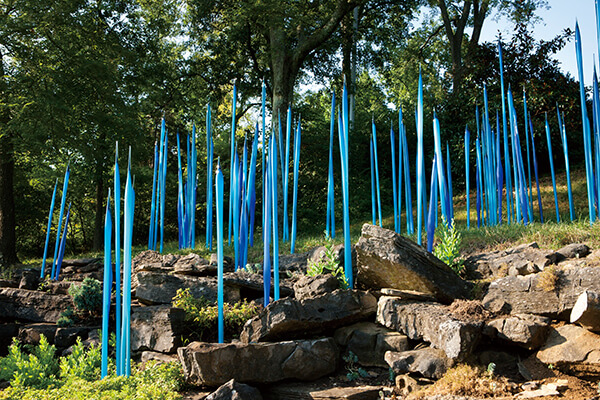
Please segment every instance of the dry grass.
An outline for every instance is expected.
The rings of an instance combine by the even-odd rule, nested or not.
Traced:
[[[552,265],[545,268],[539,275],[537,286],[541,289],[547,292],[551,292],[555,290],[559,281],[559,271],[556,266]]]
[[[411,394],[406,398],[412,400],[421,399],[427,396],[440,395],[445,395],[474,396],[480,398],[504,397],[512,394],[511,390],[511,386],[506,378],[494,376],[488,373],[483,368],[471,366],[466,364],[462,364],[448,370],[444,376],[432,385],[419,391]]]

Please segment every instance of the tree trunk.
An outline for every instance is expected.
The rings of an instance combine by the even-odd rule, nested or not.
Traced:
[[[8,106],[4,105],[0,109],[0,267],[11,265],[18,262],[16,251],[16,227],[15,210],[14,187],[14,169],[15,171],[13,139],[11,134],[8,129],[8,124],[10,117]],[[7,93],[2,53],[0,53],[0,96],[3,100],[3,103],[7,103],[6,99]]]
[[[285,34],[282,28],[273,25],[270,30],[272,73],[272,95],[273,129],[277,129],[278,119],[278,114],[281,118],[282,126],[286,127],[287,111],[287,107],[291,104],[293,95],[293,89],[297,73],[294,69],[291,62],[291,58],[287,50]]]
[[[6,124],[2,123],[4,132],[0,132],[0,266],[7,266],[18,262],[16,251],[16,234],[15,230],[16,226],[14,192],[14,166],[13,147],[10,135],[6,131]]]
[[[103,248],[104,224],[103,225],[104,213],[105,211],[103,202],[105,194],[102,169],[102,163],[97,164],[96,179],[96,193],[95,212],[93,242],[93,250],[98,251]]]

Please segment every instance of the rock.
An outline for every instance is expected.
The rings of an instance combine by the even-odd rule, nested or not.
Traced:
[[[216,266],[210,265],[209,261],[205,259],[194,253],[189,254],[181,257],[174,263],[173,268],[173,273],[181,275],[204,276],[216,276],[217,272]]]
[[[528,390],[518,393],[514,398],[521,399],[536,398],[540,397],[555,396],[560,396],[560,392],[558,391],[556,387],[551,384],[546,384],[538,389],[532,390]]]
[[[157,363],[161,363],[178,362],[178,358],[175,354],[171,355],[172,354],[166,354],[158,352],[150,351],[143,351],[141,354],[141,362],[144,364],[149,361],[156,361]]]
[[[546,316],[555,319],[568,320],[571,311],[579,295],[585,290],[593,290],[600,291],[600,268],[588,267],[583,268],[548,269],[540,273],[526,276],[518,276],[501,278],[491,283],[483,300],[484,306],[491,311],[515,314],[534,314]],[[546,282],[552,279],[555,281],[553,287]]]
[[[18,337],[20,344],[27,344],[36,345],[40,342],[41,334],[45,336],[50,344],[54,343],[57,328],[55,324],[47,323],[39,323],[37,324],[24,325],[19,328]]]
[[[286,298],[273,302],[245,324],[240,337],[243,343],[269,341],[303,337],[328,332],[336,328],[366,319],[374,314],[377,306],[377,302],[374,296],[367,292],[352,290],[339,290],[310,299],[300,300]]]
[[[547,266],[556,262],[557,257],[555,253],[549,250],[541,250],[536,242],[520,245],[510,249],[480,254],[474,256],[468,257],[465,263],[469,277],[473,279],[485,279],[504,276],[510,273],[514,276],[528,274],[543,270]]]
[[[231,257],[224,255],[223,257],[224,271],[227,272],[234,272],[234,270],[233,265],[234,261]],[[210,258],[210,265],[217,266],[218,266],[218,258],[216,253],[211,253]]]
[[[66,348],[71,346],[75,344],[78,337],[80,337],[83,341],[87,339],[90,328],[88,327],[60,327],[56,329],[56,334],[54,338],[54,344],[58,347],[62,348]]]
[[[483,322],[467,322],[458,320],[453,317],[448,307],[437,303],[425,302],[403,301],[395,297],[383,296],[379,299],[376,319],[379,324],[407,335],[409,339],[428,341],[433,347],[443,350],[448,358],[452,360],[464,360],[475,348],[479,341]]]
[[[341,328],[336,331],[334,337],[338,345],[345,347],[347,351],[355,354],[358,359],[358,363],[364,366],[368,366],[387,367],[384,357],[386,351],[393,351],[398,352],[408,350],[408,339],[406,336],[370,322],[362,322],[356,324]]]
[[[19,285],[19,289],[37,290],[38,287],[40,271],[32,270],[23,270],[21,278]]]
[[[428,347],[422,349],[398,352],[389,351],[385,353],[385,360],[389,366],[395,373],[402,374],[411,372],[418,373],[427,378],[438,379],[442,377],[452,363],[446,356],[443,350]]]
[[[323,294],[331,293],[340,287],[338,279],[330,274],[322,274],[324,275],[311,276],[303,275],[294,285],[294,295],[297,300],[301,300],[316,297]]]
[[[408,374],[398,375],[395,378],[395,386],[394,393],[398,392],[404,397],[406,397],[412,393],[417,391],[420,387],[419,382]]]
[[[397,297],[404,300],[434,301],[432,302],[436,302],[436,298],[432,295],[420,292],[408,290],[401,290],[389,288],[382,288],[380,292],[383,295]]]
[[[542,346],[545,342],[549,327],[550,320],[545,317],[528,314],[515,314],[517,315],[504,316],[487,322],[484,328],[483,333],[487,336],[500,339],[530,350],[536,349]]]
[[[561,261],[565,259],[577,258],[581,258],[586,256],[590,253],[590,249],[587,245],[580,243],[574,243],[565,246],[557,251],[555,252],[558,256],[558,260]]]
[[[356,245],[358,274],[357,275],[357,283],[363,287],[372,289],[391,288],[403,290],[413,290],[432,295],[442,303],[450,303],[457,298],[465,298],[469,296],[471,285],[462,279],[445,264],[423,248],[410,240],[390,230],[373,225],[365,224],[362,228],[361,237]]]
[[[250,273],[239,269],[236,273],[225,273],[223,280],[225,287],[235,291],[239,291],[244,298],[256,299],[264,295],[264,283],[262,274]],[[280,280],[280,297],[284,297],[293,296],[293,288]],[[271,281],[271,294],[274,295],[274,283]]]
[[[551,328],[546,343],[537,353],[537,358],[543,363],[556,365],[566,363],[577,363],[596,364],[600,363],[600,335],[595,334],[581,327],[574,325],[563,325],[563,326]]]
[[[570,314],[570,323],[576,323],[593,332],[600,332],[600,295],[598,292],[585,290],[578,298]]]
[[[255,388],[245,384],[237,382],[233,379],[232,379],[221,386],[214,392],[207,396],[205,400],[262,400],[262,396],[259,391]]]
[[[145,304],[171,304],[173,298],[176,294],[178,289],[189,288],[192,295],[197,298],[203,297],[210,301],[216,301],[217,297],[217,282],[215,278],[199,277],[195,277],[180,275],[172,275],[142,271],[136,274],[138,284],[136,288],[135,296],[141,302]],[[225,285],[224,292],[225,301],[234,302],[240,300],[239,291]]]
[[[14,279],[0,279],[0,288],[18,288],[19,284],[20,281],[18,281]]]
[[[332,383],[319,381],[318,383],[283,383],[269,386],[266,390],[268,396],[267,398],[271,400],[298,400],[302,399],[319,400],[378,400],[382,398],[378,394],[384,391],[384,388],[380,386],[354,386],[351,384],[345,385],[340,382],[336,382]]]
[[[103,273],[103,264],[98,262],[93,262],[95,263],[88,264],[84,266],[77,268],[77,272],[80,273],[85,273],[102,271]]]
[[[281,254],[279,257],[279,265],[280,271],[285,272],[304,274],[306,273],[309,254],[307,251],[302,253],[286,254]]]
[[[185,378],[190,383],[198,385],[215,386],[221,385],[231,379],[241,382],[250,383],[270,383],[288,379],[295,379],[308,381],[317,379],[335,371],[338,357],[338,351],[333,338],[325,338],[313,340],[278,342],[274,343],[253,343],[247,344],[237,343],[225,344],[194,342],[187,346],[178,349],[178,355],[183,368]]]
[[[181,336],[184,330],[184,324],[185,312],[183,309],[173,308],[167,305],[157,305],[159,306],[137,307],[132,307],[131,316],[131,351],[151,350],[156,352],[169,353],[175,352],[181,341]]]
[[[61,269],[67,267],[73,266],[74,267],[83,267],[90,264],[101,262],[103,260],[100,258],[82,258],[80,259],[71,259],[63,260],[61,265]]]
[[[13,288],[0,288],[0,315],[4,318],[11,318],[35,322],[50,322],[54,323],[58,320],[60,313],[68,307],[73,307],[72,301],[70,297],[66,295],[55,295],[44,292]]]

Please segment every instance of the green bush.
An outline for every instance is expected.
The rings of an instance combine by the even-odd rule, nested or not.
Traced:
[[[68,307],[65,311],[61,312],[58,320],[57,321],[57,326],[60,327],[68,327],[73,325],[76,319],[76,315],[72,308]]]
[[[101,352],[99,347],[92,347],[86,350],[80,340],[73,348],[73,354],[58,360],[54,358],[55,348],[49,344],[43,335],[40,344],[31,348],[31,354],[24,353],[16,339],[10,347],[8,356],[0,359],[0,380],[10,380],[10,387],[0,392],[0,400],[60,400],[64,399],[85,400],[177,400],[182,398],[178,392],[183,386],[181,366],[177,363],[158,364],[154,362],[147,362],[142,371],[132,366],[132,377],[116,376],[113,368],[109,368],[109,375],[100,381]]]
[[[9,348],[9,355],[0,359],[0,380],[6,381],[10,381],[11,386],[21,388],[26,387],[30,387],[38,389],[43,389],[57,385],[58,361],[54,358],[56,350],[55,345],[50,345],[46,337],[41,335],[39,346],[33,346],[29,354],[24,353],[17,340],[13,338],[13,342]]]
[[[334,249],[334,245],[332,240],[328,238],[325,247],[325,251],[322,258],[318,261],[309,260],[306,274],[309,276],[315,276],[323,274],[330,274],[337,278],[338,281],[341,288],[346,289],[349,287],[348,283],[346,279],[343,266],[340,265],[338,257]]]
[[[434,255],[449,266],[459,275],[463,275],[465,271],[464,260],[460,254],[461,243],[462,239],[461,235],[457,230],[453,220],[449,227],[443,220],[443,223],[439,225],[438,230],[441,241],[433,250]]]
[[[102,309],[103,295],[103,290],[101,282],[92,278],[85,278],[81,285],[72,284],[68,291],[73,300],[76,309],[81,312],[93,315],[97,315]]]
[[[92,345],[87,351],[79,336],[76,343],[72,348],[72,353],[67,356],[60,359],[60,377],[63,379],[70,379],[77,378],[89,381],[100,379],[101,373],[101,347]]]
[[[173,299],[173,306],[184,309],[186,313],[186,319],[191,325],[192,333],[195,338],[199,340],[206,339],[205,334],[208,332],[214,334],[217,328],[218,322],[218,306],[203,298],[197,299],[191,295],[189,288],[184,289],[178,289],[176,296]],[[245,300],[232,304],[228,303],[224,303],[224,324],[225,334],[233,337],[238,336],[246,321],[258,314],[259,309],[258,306]]]

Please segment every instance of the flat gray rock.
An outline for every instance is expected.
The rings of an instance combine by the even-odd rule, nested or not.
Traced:
[[[69,307],[73,307],[73,303],[69,295],[51,294],[42,291],[11,288],[0,288],[0,314],[3,318],[24,320],[34,322],[47,322],[56,323],[62,311]]]
[[[190,383],[198,385],[218,386],[232,379],[245,383],[270,383],[290,379],[309,381],[325,376],[335,371],[339,354],[334,341],[331,337],[323,339],[266,343],[253,343],[247,344],[237,343],[225,344],[194,342],[187,346],[178,349],[178,355],[183,368],[185,379]]]
[[[546,339],[549,329],[550,319],[545,317],[528,314],[517,314],[515,315],[503,316],[487,322],[484,328],[483,333],[487,336],[505,341],[530,350],[536,349],[542,346]]]
[[[157,305],[159,306],[136,307],[132,307],[131,314],[131,351],[138,351],[149,350],[151,351],[165,353],[173,353],[181,344],[181,335],[183,334],[185,321],[185,312],[183,309],[173,308],[168,305]]]
[[[371,293],[354,290],[343,290],[339,289],[331,293],[308,299],[300,300],[285,298],[274,302],[261,311],[259,315],[246,322],[240,337],[241,341],[245,343],[301,338],[329,332],[339,327],[361,321],[373,316],[377,308],[377,301]]]
[[[427,378],[438,379],[442,377],[452,363],[446,356],[443,350],[428,347],[422,349],[398,352],[389,351],[385,353],[385,360],[389,366],[396,374],[414,373],[418,373]]]

